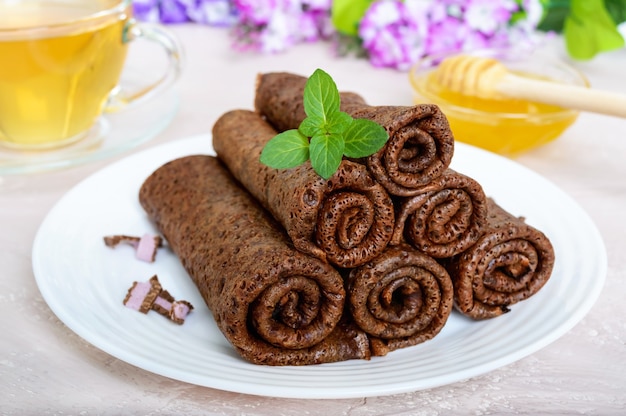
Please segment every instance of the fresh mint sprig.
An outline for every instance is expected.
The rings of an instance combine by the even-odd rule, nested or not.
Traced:
[[[288,169],[299,165],[310,159],[312,167],[317,174],[326,179],[336,172],[344,156],[352,158],[361,158],[371,155],[383,147],[388,138],[388,134],[382,126],[370,120],[364,119],[355,119],[347,113],[340,111],[340,94],[334,81],[324,70],[318,69],[307,80],[304,91],[303,102],[306,116],[297,129],[288,130],[277,135],[268,142],[262,151],[260,161],[267,166],[278,169]]]

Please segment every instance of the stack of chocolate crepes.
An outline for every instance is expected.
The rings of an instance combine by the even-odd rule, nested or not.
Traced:
[[[554,250],[545,235],[499,207],[475,180],[449,168],[455,143],[446,118],[434,104],[405,107],[368,105],[357,93],[341,93],[341,109],[356,118],[368,118],[385,127],[390,139],[378,153],[360,160],[343,160],[337,172],[326,181],[315,173],[308,162],[292,169],[276,170],[259,163],[263,146],[280,131],[296,128],[304,118],[303,93],[307,78],[289,73],[268,73],[258,77],[254,110],[233,110],[221,116],[213,127],[213,145],[218,157],[199,155],[174,160],[157,169],[142,185],[139,200],[191,276],[213,314],[220,330],[242,357],[254,363],[272,365],[305,365],[384,355],[388,352],[428,341],[441,331],[454,307],[470,319],[494,318],[509,310],[509,306],[535,294],[548,281],[554,262]]]

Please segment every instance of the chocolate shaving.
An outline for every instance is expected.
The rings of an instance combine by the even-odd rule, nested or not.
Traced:
[[[149,262],[155,262],[157,249],[163,246],[163,238],[157,235],[152,235],[146,234],[142,237],[124,235],[113,235],[103,237],[106,246],[114,248],[121,244],[127,244],[135,248],[137,257],[138,259]],[[152,241],[144,241],[147,239],[152,239]],[[149,250],[146,254],[146,246]],[[147,246],[143,244],[148,243]]]
[[[161,292],[162,288],[156,275],[147,282],[139,282],[135,281],[132,286],[128,290],[123,302],[123,304],[134,309],[136,309],[140,312],[146,314],[151,310],[155,300]]]
[[[141,238],[142,237],[123,235],[111,235],[103,237],[105,245],[109,247],[114,248],[120,244],[128,244],[136,248]],[[155,246],[158,247],[163,247],[163,241],[162,237],[158,236],[154,236]]]
[[[178,324],[183,324],[186,317],[193,307],[189,302],[183,300],[177,301],[168,291],[163,290],[157,276],[155,275],[146,282],[139,282],[135,281],[128,291],[123,301],[124,305],[140,312],[146,314],[152,309]]]
[[[180,324],[184,323],[184,319],[189,312],[193,310],[193,306],[187,301],[183,300],[176,300],[167,290],[162,290],[159,295],[155,300],[152,306],[152,309],[176,323]]]

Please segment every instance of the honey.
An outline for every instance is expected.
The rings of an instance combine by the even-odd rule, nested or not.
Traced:
[[[455,140],[473,145],[501,154],[514,154],[540,146],[554,140],[576,120],[579,112],[556,106],[505,97],[486,99],[462,94],[441,86],[436,80],[435,70],[425,73],[411,73],[411,81],[416,92],[415,103],[430,103],[437,104],[448,118]]]

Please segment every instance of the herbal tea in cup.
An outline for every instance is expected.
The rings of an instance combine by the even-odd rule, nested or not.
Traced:
[[[0,145],[17,149],[49,149],[69,144],[87,137],[99,118],[111,103],[128,103],[139,97],[152,94],[163,88],[177,77],[180,70],[180,52],[175,40],[170,34],[157,26],[149,26],[136,23],[132,17],[132,0],[0,0],[0,122]],[[128,42],[138,36],[159,42],[169,55],[169,66],[164,77],[154,85],[148,86],[139,93],[130,94],[118,85],[128,50]]]

